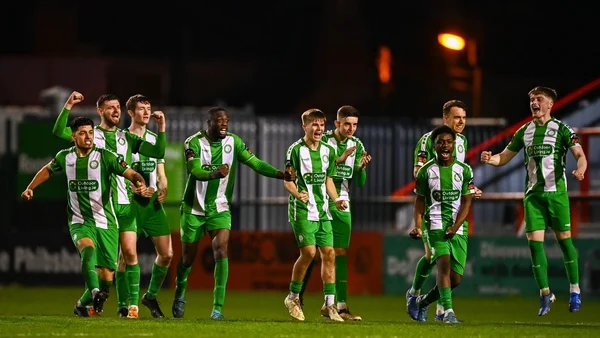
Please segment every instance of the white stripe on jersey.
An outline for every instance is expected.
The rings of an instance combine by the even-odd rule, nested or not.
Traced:
[[[206,208],[205,203],[205,199],[208,185],[208,181],[202,181],[196,180],[196,190],[195,188],[196,197],[193,205],[192,214],[204,216]],[[199,138],[200,154],[198,154],[200,161],[200,165],[204,164],[211,163],[212,155],[210,147],[210,143],[206,137]]]
[[[219,186],[217,191],[217,195],[215,200],[216,208],[217,212],[229,211],[229,206],[226,195],[226,191],[230,175],[228,175],[219,180]],[[226,136],[221,142],[222,151],[221,154],[222,159],[220,164],[227,164],[231,170],[233,163],[234,156],[235,150],[234,138],[230,136]],[[225,151],[229,148],[229,152]]]
[[[126,205],[130,203],[128,192],[125,180],[125,178],[121,176],[115,175],[115,178],[117,182],[118,190],[118,205]],[[117,154],[122,155],[124,159],[127,159],[128,142],[124,131],[120,130],[116,131]],[[120,140],[124,140],[121,142]]]
[[[101,163],[101,153],[95,150],[90,153],[87,168],[88,174],[88,180],[95,180],[98,184],[98,190],[90,191],[89,194],[90,204],[96,226],[96,227],[104,229],[108,229],[108,221],[105,213],[104,206],[102,199],[102,181],[101,165],[97,165],[94,169],[90,164],[92,161],[96,161],[96,163]]]
[[[73,213],[71,221],[72,224],[83,224],[84,221],[81,212],[78,199],[77,191],[72,191],[69,188],[69,199],[71,210]],[[67,182],[71,181],[76,179],[76,161],[78,156],[75,152],[71,152],[65,156],[65,170]]]
[[[308,173],[313,173],[312,163],[310,154],[310,150],[304,145],[302,145],[299,150],[300,164],[300,169],[302,177]],[[316,202],[312,186],[307,186],[307,192],[309,200],[307,204],[308,210],[307,219],[313,221],[319,221],[319,212],[316,206]]]

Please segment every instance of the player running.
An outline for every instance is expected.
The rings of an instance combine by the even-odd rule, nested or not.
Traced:
[[[54,173],[65,170],[68,188],[68,219],[70,236],[81,257],[82,271],[86,285],[86,290],[75,306],[74,313],[82,317],[96,316],[102,309],[104,301],[109,297],[108,289],[113,279],[113,273],[117,265],[118,241],[118,224],[111,201],[111,183],[113,175],[118,175],[132,182],[142,193],[146,188],[144,178],[138,173],[131,169],[122,156],[94,145],[95,130],[93,121],[79,116],[71,124],[73,147],[59,151],[51,162],[39,170],[22,195],[25,200],[31,200],[35,189]]]
[[[553,231],[561,250],[570,286],[569,312],[580,311],[581,303],[577,251],[571,239],[571,228],[570,208],[565,171],[567,150],[570,150],[577,163],[576,169],[571,174],[579,181],[583,180],[587,167],[587,159],[580,145],[578,136],[571,127],[551,116],[551,109],[558,96],[554,89],[539,86],[534,88],[528,93],[533,120],[525,124],[516,131],[511,141],[503,151],[493,155],[488,150],[481,153],[481,162],[496,166],[502,166],[508,163],[520,150],[524,148],[524,164],[526,171],[525,193],[523,201],[525,214],[526,234],[530,250],[534,277],[540,291],[540,300],[539,317],[550,312],[550,304],[555,301],[555,296],[549,289],[546,254],[544,250],[545,228],[550,227]]]
[[[457,241],[453,239],[457,234],[464,231],[463,227],[468,214],[475,189],[471,166],[457,160],[452,156],[456,134],[449,126],[442,126],[432,130],[431,137],[435,145],[436,157],[424,164],[417,174],[416,183],[416,196],[414,211],[415,227],[420,238],[423,229],[422,237],[426,247],[431,254],[431,262],[437,265],[437,273],[436,286],[426,295],[421,295],[417,298],[418,316],[418,321],[426,321],[428,305],[438,300],[444,311],[444,316],[442,320],[446,323],[460,323],[454,313],[452,305],[452,289],[460,283],[466,265],[467,251],[467,242],[461,240]]]
[[[206,231],[210,235],[215,263],[214,273],[215,283],[213,295],[213,306],[210,318],[217,320],[225,319],[222,313],[229,270],[227,251],[231,227],[231,218],[230,207],[232,200],[238,162],[246,165],[262,176],[293,181],[296,175],[288,168],[284,173],[261,160],[250,151],[240,137],[228,131],[229,116],[225,109],[216,107],[210,109],[208,113],[207,129],[190,136],[185,142],[185,156],[187,163],[188,178],[181,206],[180,231],[182,246],[182,256],[177,267],[176,288],[172,311],[174,318],[183,318],[185,302],[184,298],[189,274],[197,252],[198,242]]]
[[[120,251],[118,268],[116,274],[116,283],[118,312],[119,317],[138,318],[140,271],[136,249],[137,235],[136,214],[135,205],[131,205],[132,190],[122,177],[113,176],[112,183],[112,197],[118,222]],[[131,163],[133,153],[140,153],[149,157],[160,158],[164,156],[166,141],[166,123],[163,113],[158,113],[151,116],[158,123],[158,131],[156,144],[145,141],[133,134],[117,128],[121,118],[121,107],[118,97],[112,94],[104,94],[97,101],[97,111],[101,118],[101,124],[96,126],[94,135],[96,147],[107,149],[123,157],[127,163]],[[53,128],[53,135],[66,140],[70,140],[71,129],[67,127],[69,113],[73,106],[83,101],[85,96],[75,90],[67,100]]]

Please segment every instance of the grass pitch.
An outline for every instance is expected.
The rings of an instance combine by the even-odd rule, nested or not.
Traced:
[[[403,296],[350,296],[351,310],[364,318],[362,322],[332,323],[318,314],[323,301],[320,294],[307,295],[305,302],[306,322],[295,322],[289,316],[283,302],[285,293],[268,293],[228,292],[223,313],[227,317],[227,321],[213,321],[209,319],[212,301],[212,292],[187,291],[185,319],[173,319],[171,314],[173,290],[163,289],[158,297],[163,311],[168,318],[160,320],[151,318],[148,309],[140,305],[140,320],[120,319],[116,317],[116,303],[114,290],[105,305],[102,318],[77,318],[72,313],[72,308],[83,290],[79,288],[30,288],[9,286],[0,288],[0,337],[53,337],[57,336],[152,337],[325,337],[536,337],[597,337],[600,330],[600,302],[584,299],[581,313],[568,313],[568,299],[561,297],[553,304],[551,313],[542,317],[537,317],[538,303],[537,298],[458,298],[453,301],[456,314],[464,323],[457,325],[442,324],[433,321],[434,305],[430,309],[430,323],[416,323],[409,318],[405,311],[405,301]]]

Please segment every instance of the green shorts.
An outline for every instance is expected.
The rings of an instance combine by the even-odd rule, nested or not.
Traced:
[[[167,216],[162,204],[157,199],[157,193],[151,199],[143,201],[139,201],[136,199],[131,203],[136,204],[137,220],[136,218],[138,236],[155,237],[170,235],[171,231],[168,223]]]
[[[348,208],[348,211],[341,211],[336,208],[334,203],[329,209],[332,216],[332,222],[331,220],[333,235],[333,247],[338,248],[348,249],[350,245],[351,233],[351,213]]]
[[[439,257],[445,255],[450,255],[451,270],[462,276],[466,265],[467,253],[468,235],[455,235],[452,239],[448,240],[444,238],[445,234],[445,230],[437,230],[429,231],[425,230],[423,234],[423,241],[430,247],[432,254],[432,263]]]
[[[136,215],[136,204],[115,204],[115,213],[117,217],[118,222],[118,226],[119,232],[124,232],[128,231],[137,232]]]
[[[80,224],[71,224],[69,231],[72,241],[77,248],[77,242],[83,238],[90,238],[94,244],[96,249],[96,266],[115,270],[117,266],[119,235],[118,229],[114,227],[103,229],[88,225]]]
[[[229,211],[222,212],[207,216],[203,216],[186,213],[181,212],[180,223],[180,231],[181,241],[184,243],[194,243],[200,240],[204,233],[209,231],[221,229],[231,229],[231,215]]]
[[[566,231],[571,230],[570,225],[571,221],[570,216],[570,205],[567,192],[531,192],[526,194],[523,201],[524,209],[524,218],[526,226],[526,232],[530,232],[540,230],[545,230],[547,226],[556,231]]]
[[[292,226],[298,246],[299,248],[305,246],[316,245],[322,247],[328,246],[332,247],[333,245],[332,223],[329,221],[313,221],[305,220],[303,221],[299,221],[289,222]]]

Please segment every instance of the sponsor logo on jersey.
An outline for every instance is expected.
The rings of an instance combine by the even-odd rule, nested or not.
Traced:
[[[319,172],[315,173],[305,173],[303,176],[304,182],[308,185],[320,185],[325,183],[326,177],[326,173],[322,172]]]
[[[436,190],[432,191],[432,197],[435,201],[440,202],[452,202],[456,201],[460,198],[461,194],[462,193],[458,190]]]
[[[544,157],[548,156],[552,154],[554,149],[552,145],[546,144],[537,144],[527,147],[527,155],[530,157]]]
[[[70,180],[68,184],[69,188],[69,191],[78,193],[81,192],[89,192],[98,190],[99,186],[99,182],[97,180],[77,179],[75,180]]]

